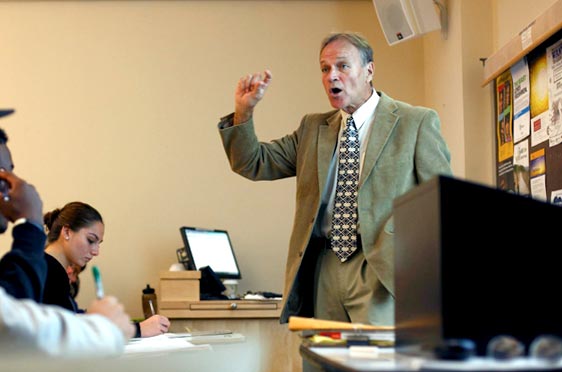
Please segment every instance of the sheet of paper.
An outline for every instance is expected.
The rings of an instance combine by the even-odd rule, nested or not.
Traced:
[[[548,80],[550,121],[548,126],[549,144],[551,147],[556,145],[562,143],[562,67],[562,39],[546,49],[547,65],[547,72]]]
[[[158,335],[158,336],[142,338],[137,338],[131,339],[125,347],[124,355],[137,355],[157,353],[171,352],[185,350],[206,349],[211,350],[211,345],[195,345],[187,340],[186,338],[178,337],[169,337],[169,334]]]

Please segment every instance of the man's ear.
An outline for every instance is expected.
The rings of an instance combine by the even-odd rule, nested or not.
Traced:
[[[370,76],[371,83],[374,77],[374,71],[375,67],[373,62],[372,61],[368,63],[367,68],[368,73]]]

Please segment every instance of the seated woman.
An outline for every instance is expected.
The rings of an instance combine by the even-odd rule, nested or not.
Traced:
[[[104,224],[100,213],[90,205],[80,202],[72,202],[67,204],[61,209],[56,209],[45,214],[44,221],[48,231],[47,235],[46,258],[48,269],[44,292],[43,303],[61,306],[76,313],[83,312],[79,307],[74,298],[77,294],[72,291],[67,269],[76,266],[82,268],[95,257],[99,255],[100,245],[104,236]],[[170,324],[169,320],[165,317],[160,315],[155,315],[139,323],[135,323],[137,331],[135,337],[149,337],[167,332]]]

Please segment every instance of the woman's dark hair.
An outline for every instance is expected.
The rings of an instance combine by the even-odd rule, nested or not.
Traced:
[[[47,242],[51,243],[57,240],[63,227],[68,226],[71,230],[76,232],[82,228],[90,226],[95,222],[99,222],[103,224],[103,220],[101,214],[94,208],[88,204],[81,202],[70,202],[61,209],[58,208],[44,215],[44,223],[48,230],[47,238]]]

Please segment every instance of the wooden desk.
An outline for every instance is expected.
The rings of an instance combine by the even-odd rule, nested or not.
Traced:
[[[383,351],[377,358],[352,358],[347,347],[312,347],[301,345],[300,350],[303,360],[304,370],[307,372],[363,372],[371,371],[384,372],[406,372],[415,371],[415,369],[396,363],[394,356],[394,352]]]
[[[287,324],[280,324],[279,320],[282,302],[273,300],[248,300],[224,301],[187,301],[159,302],[160,313],[171,320],[170,332],[182,333],[187,331],[186,326],[189,330],[198,331],[217,330],[226,329],[244,335],[247,354],[258,361],[255,370],[250,370],[246,372],[302,372],[302,360],[299,354],[299,348],[301,340],[298,334],[288,330]]]
[[[276,300],[225,300],[199,301],[200,282],[200,271],[182,271],[178,272],[162,271],[160,277],[159,312],[171,320],[170,332],[183,333],[188,330],[197,331],[227,330],[244,335],[246,341],[240,346],[245,348],[245,355],[250,355],[254,364],[248,366],[244,372],[302,372],[302,360],[299,353],[299,348],[301,341],[299,335],[288,330],[287,324],[280,325],[279,320],[281,312],[282,301]]]
[[[251,350],[246,342],[238,342],[234,343],[212,343],[209,350],[196,349],[166,353],[149,353],[145,355],[126,355],[115,358],[101,358],[91,355],[85,358],[53,358],[39,356],[35,353],[29,354],[17,354],[13,356],[2,355],[2,366],[0,370],[14,372],[100,372],[189,372],[268,372],[276,369],[264,368],[260,361],[256,359],[255,350]],[[283,370],[283,366],[276,366],[277,370]],[[288,367],[285,371],[291,371]]]

